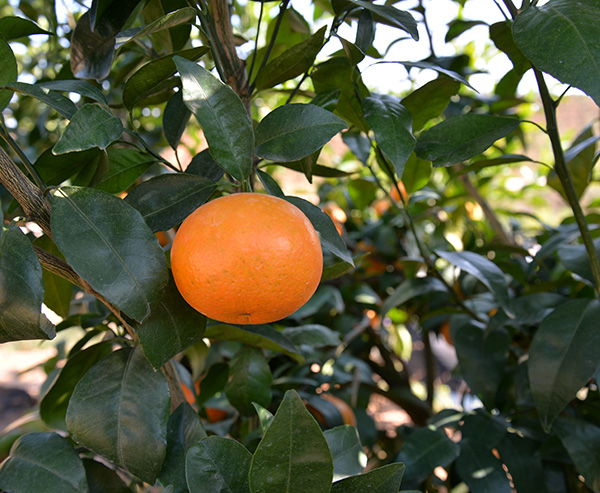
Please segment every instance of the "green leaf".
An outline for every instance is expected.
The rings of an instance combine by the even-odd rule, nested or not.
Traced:
[[[248,178],[252,172],[253,160],[254,134],[251,121],[241,100],[230,87],[224,84],[203,67],[176,56],[174,60],[181,77],[183,88],[183,98],[186,105],[201,125],[213,158],[230,174],[235,178],[242,181]]]
[[[284,192],[281,189],[279,185],[272,176],[265,172],[257,168],[256,172],[263,186],[268,194],[281,198],[285,198]]]
[[[249,476],[250,489],[254,493],[271,492],[304,493],[308,491],[312,493],[329,493],[333,476],[333,460],[326,440],[319,426],[295,391],[287,391],[270,425],[266,431],[253,456]]]
[[[69,402],[66,419],[68,429],[75,440],[83,446],[104,457],[147,482],[153,484],[161,468],[166,452],[166,438],[170,404],[169,387],[162,372],[155,372],[142,353],[141,348],[119,350],[110,354],[86,373],[78,383]]]
[[[186,470],[187,482],[190,493],[251,493],[248,484],[248,476],[252,455],[242,444],[233,439],[217,436],[210,436],[200,441],[200,443],[189,450],[186,459]]]
[[[551,0],[542,6],[532,6],[519,13],[513,25],[513,35],[516,43],[522,51],[533,63],[537,68],[550,74],[562,82],[577,87],[589,95],[600,107],[600,87],[597,82],[600,78],[600,45],[596,19],[600,17],[600,6],[596,0]]]
[[[165,231],[181,223],[186,217],[203,204],[210,197],[217,187],[216,183],[201,176],[181,173],[170,173],[157,176],[143,182],[132,190],[125,199],[128,204],[137,209],[153,232]]]
[[[367,464],[367,457],[360,442],[358,431],[354,426],[348,425],[344,425],[325,430],[324,434],[332,454],[334,469],[334,475],[333,480],[337,481],[344,478],[362,473]]]
[[[428,184],[431,177],[432,170],[432,166],[431,162],[423,160],[417,157],[414,151],[409,157],[405,165],[401,179],[408,194],[411,194],[422,189]]]
[[[501,463],[492,453],[489,449],[477,441],[467,440],[461,441],[461,450],[460,455],[456,461],[456,469],[460,477],[467,485],[472,493],[511,493],[512,491],[510,483],[502,467]]]
[[[319,208],[306,200],[299,197],[286,196],[285,199],[286,200],[299,208],[308,218],[319,235],[322,245],[339,258],[354,266],[354,262],[351,254],[348,250],[343,240],[339,234],[331,218]]]
[[[460,429],[462,440],[474,440],[489,449],[495,448],[507,434],[507,423],[505,419],[498,416],[491,415],[481,408],[465,415]]]
[[[49,148],[41,154],[34,164],[36,170],[46,185],[59,185],[67,180],[80,181],[83,176],[93,175],[98,165],[102,151],[97,148],[93,148],[78,152],[74,152],[58,155],[53,154],[52,148]]]
[[[175,74],[178,68],[176,65],[174,57],[180,57],[187,60],[197,60],[209,51],[208,47],[203,46],[180,51],[164,56],[151,61],[144,65],[128,78],[123,89],[123,102],[129,111],[140,101],[145,97],[155,92],[157,88],[161,88],[164,81]]]
[[[460,86],[460,82],[445,76],[440,76],[417,89],[401,100],[401,104],[408,110],[412,117],[412,128],[413,132],[417,132],[422,129],[428,121],[441,115],[449,104],[451,97],[458,93]]]
[[[152,306],[152,313],[142,324],[135,327],[137,333],[145,355],[155,369],[159,369],[173,357],[195,343],[202,339],[206,325],[206,317],[195,310],[187,304],[180,294],[171,276],[168,284],[160,301]]]
[[[600,315],[600,301],[587,299],[575,299],[562,304],[543,320],[534,336],[529,353],[528,368],[531,389],[542,425],[547,431],[556,417],[594,374],[600,365],[600,355],[597,350],[600,340],[597,328]]]
[[[450,440],[443,430],[435,429],[432,427],[425,427],[413,430],[404,443],[400,452],[396,458],[396,461],[405,463],[407,470],[406,479],[412,481],[421,481],[431,474],[436,467],[445,467],[451,464],[458,456],[460,452],[459,446]]]
[[[412,133],[412,118],[408,110],[395,99],[388,97],[379,99],[367,96],[363,101],[362,105],[364,113],[364,117],[374,132],[377,144],[393,164],[398,177],[402,176],[405,164],[415,147],[416,140]]]
[[[218,182],[223,176],[225,172],[211,156],[209,149],[205,149],[194,156],[184,172],[186,173],[201,176],[213,181]]]
[[[508,357],[508,351],[510,343],[510,336],[506,330],[500,329],[485,333],[483,329],[471,324],[466,324],[451,332],[457,354],[461,374],[471,388],[472,392],[480,397],[486,408],[492,409],[496,401],[496,392],[504,375],[504,371]]]
[[[41,266],[28,238],[21,231],[17,226],[13,225],[0,236],[0,302],[0,343],[12,341],[34,339],[52,339],[56,336],[54,327],[40,311],[44,294],[44,289]]]
[[[296,161],[315,152],[323,146],[338,133],[347,128],[347,124],[343,120],[332,113],[318,106],[310,104],[288,104],[279,107],[272,111],[260,121],[256,129],[256,154],[260,157],[278,162]]]
[[[469,251],[453,252],[436,251],[436,254],[473,276],[483,283],[492,293],[500,306],[510,318],[514,317],[512,306],[512,300],[509,293],[508,286],[508,282],[502,270],[495,263],[480,255]]]
[[[255,415],[254,402],[267,408],[271,401],[271,390],[272,374],[268,363],[261,351],[253,347],[243,346],[235,355],[229,363],[229,379],[225,388],[225,392],[230,403],[242,414],[248,416]]]
[[[136,210],[115,196],[97,190],[73,187],[66,187],[58,190],[54,195],[51,223],[56,243],[73,269],[98,292],[132,318],[141,321],[150,315],[150,305],[161,297],[168,278],[164,254],[157,240]]]
[[[131,491],[125,484],[116,471],[99,462],[84,457],[82,460],[84,467],[88,486],[91,493],[95,492],[126,493],[131,493]]]
[[[69,99],[61,94],[50,89],[43,88],[38,85],[34,85],[21,82],[14,82],[3,86],[17,92],[31,96],[46,104],[57,111],[61,115],[68,119],[72,118],[78,110],[77,106]]]
[[[17,63],[11,48],[2,35],[0,33],[0,66],[3,68],[0,71],[0,87],[10,83],[16,81],[18,73]],[[0,111],[4,110],[9,103],[13,95],[13,91],[0,89]]]
[[[34,491],[40,491],[41,484],[45,493],[64,493],[68,492],[79,493],[88,491],[84,467],[77,453],[67,438],[62,437],[55,433],[30,433],[20,437],[11,448],[10,456],[0,465],[0,488],[11,493],[28,493]]]
[[[366,165],[371,154],[371,140],[365,135],[361,131],[349,130],[342,134],[342,139],[359,161]]]
[[[384,316],[393,308],[398,307],[404,304],[408,301],[418,296],[426,295],[430,295],[435,292],[445,292],[448,290],[441,281],[433,277],[425,277],[423,278],[415,278],[407,279],[400,284],[394,291],[384,302],[381,309],[382,316]]]
[[[153,165],[157,162],[156,159],[148,154],[132,149],[118,148],[108,149],[109,170],[106,175],[94,188],[114,194],[127,190],[132,185]]]
[[[330,493],[398,493],[405,470],[404,464],[398,463],[391,463],[372,470],[362,475],[352,476],[333,483]]]
[[[382,5],[376,4],[363,0],[348,0],[353,4],[360,6],[372,12],[375,16],[375,20],[379,22],[385,21],[387,24],[405,31],[416,41],[420,40],[416,22],[410,13],[398,9],[390,5]]]
[[[52,385],[44,395],[40,403],[40,416],[48,426],[65,431],[67,429],[65,420],[68,404],[74,389],[76,385],[86,372],[114,350],[109,342],[101,342],[77,352],[68,359],[55,380]]]
[[[506,136],[520,125],[520,121],[514,118],[503,117],[481,114],[466,114],[449,118],[423,133],[418,140],[415,151],[419,158],[432,161],[435,167],[447,166],[467,160],[483,152],[491,146],[498,140]]]
[[[311,171],[311,175],[316,176],[330,178],[336,178],[350,176],[352,173],[340,170],[317,164],[313,164]],[[302,164],[302,160],[298,160],[300,161],[283,162],[274,163],[285,168],[296,171],[304,173],[304,170]]]
[[[485,22],[481,21],[465,20],[459,19],[455,19],[448,23],[448,29],[444,41],[448,43],[462,34],[474,27],[480,25],[487,25]]]
[[[73,116],[69,124],[65,129],[63,134],[55,145],[52,152],[57,155],[75,151],[79,151],[97,147],[101,149],[106,149],[111,143],[120,138],[123,132],[123,126],[120,119],[109,113],[97,104],[84,104]]]
[[[200,390],[197,399],[197,404],[202,407],[208,400],[216,394],[223,391],[227,383],[229,374],[229,367],[227,363],[216,363],[211,365],[206,375],[202,379],[200,383]]]
[[[264,434],[270,425],[273,419],[273,414],[269,411],[256,403],[252,403],[255,409],[259,419],[261,426],[262,433]]]
[[[295,345],[277,330],[268,325],[258,325],[238,326],[222,324],[217,324],[208,326],[204,335],[206,338],[225,341],[234,341],[251,346],[267,349],[282,353],[292,358],[301,363],[304,359]]]
[[[54,34],[43,29],[31,20],[22,17],[12,16],[6,16],[1,18],[0,19],[0,35],[2,35],[6,41],[12,41],[20,38],[38,34],[47,35],[52,35]]]
[[[313,324],[294,327],[287,327],[280,332],[291,341],[298,346],[303,345],[307,345],[314,348],[318,348],[330,346],[337,346],[341,341],[340,334],[323,325]]]
[[[594,279],[588,254],[585,245],[564,245],[559,247],[558,252],[558,256],[566,268],[576,274],[589,281],[593,284],[594,283]],[[596,239],[594,242],[594,247],[599,254],[600,252],[600,239]]]
[[[366,253],[361,256],[357,256],[353,258],[354,265],[351,264],[343,260],[341,260],[333,264],[327,265],[323,268],[323,274],[322,272],[321,282],[329,280],[336,279],[350,272],[355,269],[355,265],[359,264],[362,259],[366,257],[369,253]]]
[[[560,439],[563,445],[568,452],[574,463],[578,471],[584,478],[586,483],[592,491],[596,491],[600,490],[600,427],[590,422],[585,421],[581,419],[577,419],[558,417],[554,423],[553,429]]]
[[[266,89],[296,77],[304,73],[309,70],[322,47],[326,30],[326,26],[324,26],[306,40],[294,45],[280,55],[270,61],[258,74],[255,81],[255,85],[258,90]]]
[[[189,7],[186,7],[170,12],[147,25],[142,27],[128,29],[118,34],[116,38],[116,47],[119,47],[124,44],[142,37],[186,23],[193,20],[196,16],[196,9]]]
[[[160,482],[164,485],[173,485],[173,493],[188,493],[185,467],[186,461],[186,456],[189,450],[196,445],[207,436],[206,432],[198,415],[188,403],[184,402],[170,415],[167,427],[167,446],[166,455],[159,478]]]
[[[100,89],[87,82],[78,80],[53,80],[49,81],[39,82],[35,85],[45,88],[52,89],[56,91],[74,92],[79,94],[82,96],[87,97],[105,106],[108,106],[108,102],[105,96]]]
[[[516,490],[522,492],[548,493],[544,480],[545,475],[540,456],[535,449],[537,448],[537,444],[531,440],[520,436],[515,433],[507,433],[504,438],[497,446],[502,463],[506,465],[510,474]]]
[[[191,116],[191,113],[185,105],[183,101],[182,91],[179,91],[172,96],[165,107],[163,114],[163,132],[167,141],[172,148],[176,150],[179,144],[181,138],[185,130]]]

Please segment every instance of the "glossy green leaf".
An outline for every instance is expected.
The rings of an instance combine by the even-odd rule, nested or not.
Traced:
[[[247,345],[271,350],[285,354],[299,362],[303,362],[303,357],[300,353],[297,347],[277,330],[268,325],[258,325],[238,326],[222,324],[215,324],[207,327],[204,337],[211,339],[227,341],[236,341]]]
[[[371,140],[366,135],[361,132],[353,130],[349,130],[342,134],[342,140],[350,149],[360,162],[366,165],[371,154]]]
[[[578,471],[584,478],[586,483],[592,491],[596,491],[600,490],[600,427],[590,422],[579,419],[575,419],[559,417],[554,423],[553,429],[560,439],[563,445],[568,452]]]
[[[58,429],[66,431],[66,424],[65,420],[68,404],[74,389],[76,385],[86,372],[113,351],[112,344],[105,342],[101,342],[77,352],[69,358],[52,385],[44,395],[40,403],[40,415],[46,424],[52,428]]]
[[[448,23],[448,29],[444,41],[447,43],[458,37],[472,28],[481,25],[487,25],[485,22],[481,21],[465,20],[459,19],[455,19]]]
[[[562,304],[543,320],[534,336],[529,354],[528,369],[531,389],[542,425],[548,430],[556,417],[594,374],[600,365],[600,354],[597,349],[600,340],[597,328],[600,315],[600,302],[592,299],[575,299]]]
[[[259,179],[268,194],[271,195],[282,198],[285,198],[285,195],[276,181],[271,175],[257,168],[256,172]]]
[[[53,80],[51,81],[38,82],[36,85],[49,89],[52,89],[56,91],[73,92],[93,100],[106,106],[108,106],[108,102],[101,89],[100,89],[88,82],[77,80]]]
[[[256,88],[260,90],[270,88],[276,85],[298,76],[309,70],[322,47],[326,29],[325,25],[309,38],[299,43],[294,45],[275,58],[269,61],[258,74],[255,82]]]
[[[394,289],[394,291],[384,302],[381,309],[381,314],[384,315],[393,308],[398,307],[404,304],[408,301],[416,297],[430,294],[436,292],[445,292],[448,290],[439,279],[432,277],[426,277],[422,278],[415,278],[407,279]]]
[[[594,279],[587,250],[585,245],[564,245],[559,247],[558,253],[559,258],[567,269],[587,280],[594,284]],[[595,250],[600,253],[600,239],[596,239],[594,243]]]
[[[562,82],[576,87],[587,93],[600,107],[600,88],[598,84],[600,77],[600,45],[596,19],[600,17],[600,6],[596,0],[551,0],[539,7],[533,5],[519,13],[513,25],[513,34],[516,44],[537,68],[552,75]]]
[[[211,436],[203,439],[200,443],[189,450],[186,459],[186,470],[187,482],[190,493],[251,493],[248,484],[248,476],[252,455],[242,444],[233,439],[217,436]]]
[[[461,441],[461,450],[460,455],[456,461],[456,470],[460,477],[467,485],[472,493],[486,493],[490,492],[499,493],[511,493],[512,491],[510,483],[500,461],[496,458],[488,448],[482,445],[478,441],[468,440]]]
[[[480,114],[466,114],[448,118],[425,132],[419,137],[415,151],[419,158],[432,161],[435,167],[447,166],[467,160],[483,152],[491,146],[498,140],[506,136],[520,125],[520,121],[514,118]]]
[[[38,432],[24,435],[17,440],[11,449],[10,456],[0,467],[0,489],[14,493],[29,493],[33,491],[39,491],[42,484],[45,493],[79,493],[88,491],[84,467],[77,453],[67,438],[62,437],[55,433],[44,433]]]
[[[167,422],[169,417],[170,399],[168,384],[162,372],[155,372],[144,356],[140,348],[136,349],[123,349],[113,352],[87,372],[78,383],[69,402],[66,418],[67,428],[75,440],[83,446],[103,456],[147,482],[154,483],[163,463],[166,451]]]
[[[46,185],[59,185],[68,180],[77,181],[84,175],[94,174],[102,151],[97,148],[93,148],[78,152],[72,152],[56,156],[50,147],[39,156],[34,165],[36,170]]]
[[[123,132],[123,126],[120,119],[109,113],[97,104],[84,104],[73,116],[69,124],[65,129],[63,134],[55,145],[52,152],[57,155],[75,151],[79,151],[97,147],[101,149],[106,149],[111,143],[120,138]]]
[[[250,489],[254,493],[270,492],[277,493],[304,493],[308,491],[312,493],[329,493],[333,476],[333,460],[326,440],[319,426],[295,391],[287,391],[271,423],[253,455],[249,476]]]
[[[365,53],[353,43],[338,35],[338,38],[342,45],[342,48],[351,65],[354,66],[358,65],[365,57]]]
[[[317,151],[338,133],[348,127],[343,120],[332,113],[318,106],[310,104],[288,104],[279,107],[272,111],[260,121],[256,129],[256,154],[260,157],[278,162],[296,161]]]
[[[0,66],[3,68],[0,72],[0,87],[16,81],[18,73],[17,63],[14,55],[9,45],[0,33]],[[14,91],[0,89],[0,112],[7,106],[11,99]]]
[[[90,492],[91,493],[99,492],[122,493],[131,493],[131,491],[119,476],[116,471],[103,464],[92,459],[84,458],[82,460],[85,470],[86,477]]]
[[[176,150],[179,144],[181,138],[185,130],[191,116],[191,113],[185,105],[183,101],[182,91],[179,91],[171,97],[164,109],[162,122],[163,124],[163,132],[167,141],[172,149]]]
[[[432,166],[431,162],[423,160],[417,157],[414,151],[409,157],[405,165],[401,180],[403,183],[408,194],[411,194],[424,188],[429,182],[432,172]]]
[[[515,487],[518,492],[530,493],[548,493],[544,480],[544,472],[540,455],[536,452],[537,444],[533,441],[514,433],[507,433],[504,438],[497,446],[498,451],[502,462],[507,468]]]
[[[496,393],[504,374],[510,342],[510,335],[503,329],[497,329],[488,333],[474,325],[468,324],[451,331],[458,358],[460,372],[474,394],[478,395],[488,409],[492,409],[496,401]]]
[[[305,345],[316,348],[331,346],[336,346],[341,343],[340,334],[323,325],[312,324],[293,327],[286,327],[281,332],[285,337],[289,338],[296,346]]]
[[[358,431],[354,426],[348,425],[344,425],[325,430],[324,434],[332,454],[334,469],[334,475],[333,480],[336,481],[351,476],[361,474],[367,465],[367,457],[360,442]]]
[[[251,121],[241,100],[230,87],[224,84],[203,67],[179,57],[174,57],[175,61],[181,77],[183,88],[183,99],[187,107],[195,116],[202,128],[210,149],[211,155],[223,168],[235,178],[241,181],[245,180],[252,172],[253,160],[254,134]]]
[[[11,226],[8,230],[4,231],[0,237],[0,295],[0,343],[12,341],[34,339],[52,339],[55,335],[54,327],[41,312],[44,290],[41,266],[28,238],[21,231],[17,226]]]
[[[202,407],[206,402],[216,394],[221,392],[224,390],[228,380],[229,374],[229,367],[227,363],[216,363],[211,365],[206,375],[202,379],[200,383],[200,390],[197,397],[197,404]]]
[[[177,26],[181,24],[188,23],[196,17],[196,9],[189,7],[185,7],[168,13],[145,26],[141,27],[128,29],[118,34],[116,38],[116,43],[117,47],[129,42],[157,32]]]
[[[271,389],[272,375],[268,362],[260,350],[244,345],[235,355],[229,363],[229,379],[225,388],[225,392],[230,403],[241,413],[246,416],[255,415],[254,402],[267,408],[271,401]]]
[[[413,68],[417,68],[425,70],[433,70],[465,85],[474,91],[477,92],[475,88],[468,82],[468,80],[458,73],[452,70],[446,68],[435,63],[424,61],[417,62],[409,61],[400,61],[398,62],[389,62],[392,63],[399,63],[403,65],[408,70]]]
[[[131,186],[153,165],[157,162],[155,158],[145,153],[133,149],[119,148],[113,148],[108,150],[109,169],[107,173],[99,183],[94,187],[100,190],[115,194],[126,190]]]
[[[37,85],[20,82],[13,82],[4,86],[16,92],[18,92],[33,97],[46,104],[55,110],[67,119],[71,119],[78,110],[77,106],[68,98],[53,90],[41,87]]]
[[[165,231],[179,224],[197,208],[204,204],[217,187],[216,183],[201,176],[181,173],[170,173],[160,175],[143,182],[132,190],[125,199],[128,204],[138,210],[152,231]]]
[[[498,266],[488,259],[471,251],[454,252],[436,251],[436,254],[473,276],[483,283],[492,293],[500,306],[509,317],[513,318],[512,300],[508,288],[508,282],[503,272]]]
[[[477,441],[482,445],[489,449],[493,449],[500,443],[507,433],[507,422],[503,418],[490,414],[481,408],[465,415],[460,428],[462,440],[468,439]]]
[[[376,16],[375,20],[379,21],[383,20],[390,25],[405,31],[410,34],[415,41],[419,41],[419,35],[416,22],[410,13],[398,9],[390,5],[381,5],[362,0],[348,0],[354,4],[360,6],[370,11]]]
[[[375,34],[375,24],[372,13],[369,10],[365,9],[359,14],[355,43],[358,48],[365,54],[372,46]]]
[[[412,117],[412,129],[415,133],[421,130],[428,121],[441,115],[449,104],[451,97],[457,93],[460,87],[459,82],[446,76],[440,76],[417,89],[401,100],[401,104],[407,109]]]
[[[160,484],[173,486],[173,493],[188,493],[186,475],[186,456],[189,450],[198,444],[201,440],[207,436],[206,432],[198,415],[189,404],[186,402],[179,406],[170,416],[167,427],[167,447],[165,459],[159,478]]]
[[[407,109],[394,98],[377,98],[369,97],[364,99],[362,105],[364,113],[364,117],[374,132],[377,144],[393,164],[398,177],[402,176],[405,164],[415,147],[416,140],[412,133],[412,120],[411,115]]]
[[[426,427],[413,430],[404,443],[400,452],[395,461],[402,462],[406,465],[406,479],[413,481],[421,481],[431,474],[436,467],[445,467],[451,464],[458,456],[460,452],[459,446],[450,440],[443,430],[435,429],[432,427]]]
[[[354,261],[343,240],[337,231],[333,222],[330,217],[319,208],[306,200],[299,197],[286,196],[285,199],[300,209],[308,218],[319,235],[322,245],[339,258],[354,266]]]
[[[128,78],[123,89],[123,102],[127,109],[131,110],[135,105],[145,97],[160,88],[162,83],[177,72],[177,68],[174,57],[176,56],[188,60],[197,60],[209,51],[208,47],[202,46],[181,51],[164,56],[151,61],[144,65]]]
[[[270,425],[272,421],[274,416],[271,412],[256,403],[252,403],[255,409],[259,419],[261,427],[262,433],[264,434]]]
[[[1,18],[0,19],[0,34],[8,41],[12,41],[16,39],[33,35],[52,35],[54,34],[43,29],[31,20],[22,17],[12,16],[6,16]]]
[[[362,475],[352,476],[333,483],[330,493],[398,493],[405,470],[404,464],[398,463],[390,463],[372,470]]]
[[[141,321],[150,315],[150,305],[160,298],[168,278],[164,254],[156,238],[135,209],[116,197],[98,190],[73,187],[66,187],[58,190],[54,195],[51,223],[56,243],[73,269],[97,291],[132,318]]]
[[[135,327],[137,333],[145,355],[155,369],[159,369],[173,357],[195,343],[202,339],[206,325],[206,317],[198,312],[188,305],[180,294],[171,276],[169,282],[160,301],[153,305],[151,315],[141,324]]]
[[[194,156],[185,170],[185,173],[201,176],[213,181],[217,182],[223,177],[225,172],[223,168],[218,165],[211,155],[209,149],[205,149]]]
[[[365,253],[364,255],[360,256],[353,257],[354,265],[351,264],[343,260],[341,260],[335,263],[324,266],[323,271],[321,278],[321,282],[336,279],[354,270],[356,265],[360,264],[363,258],[365,258],[369,253]]]

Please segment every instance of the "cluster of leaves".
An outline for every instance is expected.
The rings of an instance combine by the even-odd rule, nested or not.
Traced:
[[[437,78],[401,97],[370,92],[359,71],[362,60],[383,58],[373,45],[378,24],[390,26],[418,41],[418,12],[359,0],[315,2],[315,19],[328,24],[316,30],[285,0],[269,13],[261,2],[258,20],[250,6],[233,5],[246,30],[258,28],[256,45],[244,63],[240,60],[226,2],[94,1],[71,31],[50,7],[22,2],[21,15],[0,18],[0,106],[4,111],[0,171],[3,226],[0,238],[0,342],[53,338],[58,331],[77,336],[69,351],[48,362],[35,433],[19,427],[9,433],[14,445],[0,468],[0,489],[31,492],[43,484],[51,491],[123,491],[156,483],[171,491],[399,491],[400,487],[435,491],[465,483],[471,491],[596,491],[600,481],[600,355],[596,349],[600,266],[589,225],[599,224],[596,215],[583,216],[578,200],[589,185],[597,157],[594,125],[587,126],[563,154],[555,121],[557,102],[551,100],[540,69],[578,88],[600,103],[597,80],[598,33],[593,21],[600,15],[597,1],[550,0],[543,8],[525,1],[519,13],[510,0],[504,4],[512,19],[489,26],[490,39],[514,66],[499,82],[491,100],[475,94],[468,80],[474,61],[462,56],[396,62],[411,70],[432,69]],[[274,325],[234,326],[210,320],[191,309],[179,295],[169,270],[168,246],[176,228],[191,211],[216,195],[258,187],[292,202],[306,214],[319,233],[327,262],[317,294],[298,312]],[[548,182],[563,193],[575,216],[556,228],[542,227],[534,235],[517,225],[508,233],[484,197],[497,167],[534,159],[514,152],[525,137],[517,86],[532,63],[539,81],[555,163]],[[454,374],[481,405],[440,409],[434,344],[445,328],[459,362]],[[274,177],[283,168],[326,179],[318,194],[334,220],[305,199],[286,195]],[[367,409],[376,393],[402,407],[412,423],[388,435],[378,431]],[[347,151],[340,166],[326,166],[325,144],[340,131]],[[34,56],[18,61],[36,83],[22,82],[10,41],[23,42]],[[421,380],[411,370],[412,339],[422,342],[425,370]],[[447,41],[479,24],[459,19],[450,25]],[[467,203],[485,210],[489,223],[465,215]],[[40,234],[23,234],[21,216],[39,224]],[[343,23],[357,27],[354,42],[339,35]],[[42,303],[63,319],[56,327],[41,312]],[[321,60],[324,45],[338,40],[342,49]],[[49,34],[47,60],[33,40]],[[457,251],[446,239],[458,233],[464,249]],[[185,149],[194,155],[184,171],[179,161]],[[173,161],[158,152],[169,145],[175,151]],[[209,148],[199,152],[199,126]],[[47,30],[31,21],[46,14]],[[265,45],[259,33],[267,25]]]

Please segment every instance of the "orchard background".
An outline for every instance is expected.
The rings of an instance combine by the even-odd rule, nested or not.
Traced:
[[[83,2],[13,1],[0,3],[0,217],[0,349],[10,371],[23,366],[13,357],[22,349],[42,349],[47,356],[35,369],[44,379],[33,397],[3,389],[4,399],[25,397],[26,415],[4,413],[0,441],[0,490],[11,492],[47,491],[292,492],[600,492],[600,296],[598,161],[600,86],[599,0],[407,1],[330,0],[268,2],[209,0],[103,0]],[[170,246],[178,226],[198,206],[221,195],[252,190],[284,198],[301,209],[319,233],[325,263],[320,286],[309,302],[289,317],[271,324],[243,326],[207,319],[183,302],[170,275]],[[468,15],[475,2],[500,14],[492,24]],[[437,21],[441,6],[453,14],[446,24]],[[390,409],[396,419],[386,420],[383,411]]]

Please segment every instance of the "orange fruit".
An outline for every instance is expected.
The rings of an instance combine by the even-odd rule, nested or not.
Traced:
[[[211,319],[227,323],[242,324],[258,324],[274,322],[292,314],[309,300],[316,290],[322,274],[323,260],[319,238],[311,223],[299,208],[280,198],[258,193],[239,193],[221,197],[204,204],[186,218],[176,234],[171,251],[171,265],[175,282],[182,296],[191,306]]]
[[[402,196],[402,199],[405,200],[407,199],[407,192],[405,186],[402,181],[398,181],[397,186],[399,187],[393,186],[391,190],[390,195],[395,201],[400,201],[400,196]],[[400,194],[399,196],[398,189],[400,190]]]
[[[344,424],[355,426],[357,423],[355,414],[350,405],[340,398],[328,393],[322,393],[316,398],[327,401],[333,405],[333,406],[339,414]],[[321,411],[318,410],[316,406],[318,401],[316,400],[312,400],[313,406],[309,402],[305,403],[307,408],[319,423],[326,427],[332,426],[331,425]]]

